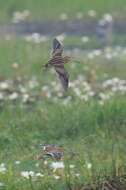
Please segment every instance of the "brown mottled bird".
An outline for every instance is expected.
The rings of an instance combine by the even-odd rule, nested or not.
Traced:
[[[79,153],[76,152],[72,150],[68,150],[65,148],[64,147],[52,144],[47,144],[43,145],[42,144],[38,145],[42,148],[42,152],[36,157],[38,161],[39,160],[49,158],[53,159],[54,160],[63,160],[65,156],[65,159],[71,159],[69,160],[76,158],[74,157],[79,156]]]
[[[41,145],[41,147],[42,147],[44,152],[42,153],[44,154],[40,154],[37,158],[38,159],[44,158],[46,156],[50,157],[54,159],[59,160],[63,158],[64,154],[64,149],[62,147],[55,145]]]
[[[53,48],[52,57],[45,66],[45,68],[48,68],[49,66],[53,66],[58,75],[64,90],[67,90],[68,88],[69,79],[69,75],[67,71],[65,70],[64,65],[64,64],[69,62],[70,61],[70,57],[68,56],[63,57],[62,55],[63,51],[63,47],[61,43],[55,38],[53,41]]]

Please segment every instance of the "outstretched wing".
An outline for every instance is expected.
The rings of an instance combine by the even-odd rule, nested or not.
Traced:
[[[52,56],[61,56],[63,51],[63,47],[61,43],[55,38],[54,37],[53,44],[53,49]]]
[[[67,71],[65,69],[63,64],[55,66],[55,69],[59,76],[59,78],[64,89],[65,90],[67,90],[69,81],[69,75]]]

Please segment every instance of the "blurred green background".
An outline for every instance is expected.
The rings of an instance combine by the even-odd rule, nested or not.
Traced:
[[[125,17],[126,5],[126,1],[124,0],[117,1],[113,0],[93,0],[95,1],[89,0],[73,0],[75,1],[69,0],[65,0],[61,1],[55,0],[45,0],[47,1],[41,0],[35,0],[37,1],[31,0],[26,0],[28,1],[22,0],[23,1],[17,0],[8,0],[4,1],[0,0],[0,21],[3,22],[10,22],[13,12],[18,11],[28,10],[31,12],[30,19],[33,20],[45,20],[49,19],[50,20],[54,20],[59,18],[60,14],[64,13],[68,14],[69,18],[74,19],[77,12],[83,12],[85,17],[86,17],[87,11],[92,10],[94,10],[98,12],[98,16],[99,16],[104,13],[110,12],[114,14],[117,14],[122,17]]]

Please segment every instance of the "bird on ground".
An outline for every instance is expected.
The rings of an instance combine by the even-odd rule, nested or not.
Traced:
[[[44,66],[46,69],[51,66],[53,66],[56,72],[57,73],[63,88],[66,91],[68,89],[69,81],[69,75],[64,66],[64,64],[68,63],[71,59],[69,56],[65,56],[61,55],[63,54],[63,48],[62,44],[57,40],[59,39],[54,38],[53,43],[53,48],[52,57]]]
[[[37,158],[40,159],[47,157],[50,157],[54,159],[55,160],[61,160],[63,158],[64,154],[64,149],[62,147],[55,145],[41,145],[41,146],[43,150],[42,149],[43,153]]]
[[[50,158],[57,161],[63,160],[64,158],[67,159],[71,159],[69,160],[76,158],[74,157],[78,157],[79,155],[78,153],[72,150],[68,150],[63,148],[62,146],[51,144],[47,144],[43,145],[41,144],[39,145],[42,149],[42,150],[41,154],[37,155],[37,160],[46,159],[46,158]]]

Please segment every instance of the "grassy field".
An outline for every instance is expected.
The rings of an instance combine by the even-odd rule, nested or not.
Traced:
[[[72,49],[71,54],[75,59],[79,59],[80,63],[72,62],[66,67],[70,74],[71,87],[65,95],[59,86],[59,82],[56,76],[52,70],[46,72],[42,70],[42,65],[47,62],[50,55],[50,41],[37,44],[33,42],[28,42],[21,38],[19,39],[12,39],[8,40],[1,40],[0,45],[0,98],[0,127],[0,189],[12,190],[55,189],[53,190],[64,189],[70,189],[74,190],[88,183],[92,184],[96,188],[94,184],[105,179],[105,176],[119,176],[125,174],[126,170],[125,159],[126,161],[126,154],[125,150],[126,144],[126,119],[125,82],[122,80],[126,79],[125,75],[126,67],[125,63],[126,57],[125,52],[125,48],[119,49],[107,49],[100,52],[91,50],[85,51],[80,50],[76,54]],[[37,161],[37,157],[41,152],[40,144],[56,144],[62,146],[65,150],[65,157],[63,161],[65,165],[64,169],[57,169],[54,171],[50,166],[54,161],[50,159]],[[111,86],[104,87],[108,79]],[[71,41],[65,41],[66,49]],[[74,157],[70,158],[71,151],[75,153]],[[91,76],[91,70],[95,71],[95,76]],[[31,172],[27,175],[23,173],[24,171]],[[14,93],[18,93],[18,97],[14,97]],[[93,90],[95,94],[90,96]],[[89,83],[86,82],[91,79]]]
[[[107,176],[120,175],[125,173],[125,148],[126,144],[125,135],[125,128],[126,122],[125,118],[126,112],[126,106],[125,99],[117,97],[106,105],[102,107],[94,102],[86,103],[79,101],[75,103],[73,102],[69,107],[63,107],[62,105],[50,104],[44,101],[35,106],[22,108],[18,106],[9,105],[2,110],[0,115],[1,121],[0,128],[1,132],[0,137],[0,146],[1,150],[0,161],[5,163],[6,171],[0,174],[0,181],[5,184],[5,189],[11,190],[12,189],[19,189],[22,187],[23,190],[28,189],[67,189],[69,184],[74,190],[74,186],[90,183],[92,183],[98,180],[103,180]],[[69,173],[68,179],[64,176],[63,171],[58,171],[53,172],[49,167],[51,161],[48,159],[48,165],[45,165],[43,161],[37,161],[36,156],[40,151],[39,144],[41,143],[53,143],[61,145],[65,148],[66,153],[72,151],[79,154],[74,158],[68,159],[66,154],[65,165],[65,173]],[[43,177],[28,179],[21,176],[21,171],[33,171],[37,173],[42,173]],[[71,164],[75,166],[69,172],[69,167],[71,168]],[[16,164],[18,160],[21,164]],[[55,178],[59,175],[59,179]],[[32,187],[30,186],[32,182]]]
[[[58,20],[61,14],[68,14],[68,19],[72,19],[76,18],[76,14],[81,11],[84,15],[85,19],[89,10],[95,10],[97,13],[98,18],[101,14],[108,12],[106,13],[112,13],[115,15],[117,14],[118,16],[125,17],[125,6],[124,6],[126,2],[125,0],[122,0],[115,2],[115,0],[106,1],[104,0],[94,0],[96,1],[88,0],[76,0],[73,2],[72,0],[66,1],[68,0],[64,0],[60,2],[57,0],[45,0],[47,1],[41,0],[37,0],[36,3],[32,0],[26,0],[28,1],[22,0],[23,1],[17,0],[9,0],[5,1],[0,1],[0,21],[2,22],[6,21],[9,22],[12,20],[12,16],[14,12],[19,11],[29,10],[31,13],[29,19],[30,20],[42,20],[47,19],[52,20]]]
[[[87,190],[86,186],[89,186],[88,190],[105,190],[109,187],[104,187],[106,184],[111,186],[111,179],[118,180],[118,184],[120,189],[112,185],[113,190],[125,190],[126,188],[126,119],[126,50],[125,46],[126,36],[118,34],[113,34],[112,47],[105,47],[96,39],[96,35],[88,36],[65,36],[63,43],[65,47],[64,54],[72,56],[72,60],[69,64],[65,66],[70,75],[70,82],[68,91],[64,92],[53,68],[47,71],[44,70],[43,65],[49,61],[53,36],[42,36],[38,34],[32,34],[28,36],[18,36],[10,35],[0,36],[0,190]],[[110,13],[115,18],[120,19],[125,19],[126,0],[122,0],[115,2],[115,0],[106,1],[102,0],[64,0],[60,2],[57,0],[26,0],[6,0],[6,2],[0,0],[0,23],[9,23],[14,21],[14,13],[18,11],[24,14],[24,9],[31,12],[25,12],[27,21],[32,21],[63,20],[68,19],[73,20],[77,19],[78,15],[83,19],[99,19],[103,13]],[[64,148],[64,156],[62,160],[57,161],[48,157],[39,160],[38,157],[43,154],[40,144],[55,144]],[[18,13],[17,17],[22,15]],[[60,37],[64,37],[62,33]]]

